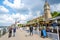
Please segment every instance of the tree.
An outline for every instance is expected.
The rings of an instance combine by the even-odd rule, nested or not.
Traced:
[[[31,22],[29,21],[27,21],[27,24]]]
[[[55,11],[51,13],[53,18],[59,16],[60,16],[60,12],[57,12]]]
[[[22,24],[18,24],[19,27],[22,27],[24,25]]]

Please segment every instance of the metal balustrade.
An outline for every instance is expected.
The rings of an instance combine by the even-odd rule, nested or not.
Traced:
[[[1,28],[0,31],[0,37],[1,37],[7,33],[8,31],[8,29],[6,28]]]

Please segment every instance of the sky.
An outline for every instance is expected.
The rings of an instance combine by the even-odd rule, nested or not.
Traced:
[[[31,20],[44,14],[44,8],[45,0],[0,0],[0,26],[8,26],[15,23],[16,20],[20,22],[18,23],[23,23],[21,24],[27,23],[27,21]],[[60,0],[47,0],[50,5],[51,12],[58,11],[59,13],[60,9]]]

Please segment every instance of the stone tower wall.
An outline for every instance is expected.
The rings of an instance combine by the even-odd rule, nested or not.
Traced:
[[[50,5],[46,2],[45,1],[44,10],[44,16],[45,20],[49,20],[47,19],[52,18],[50,10]]]

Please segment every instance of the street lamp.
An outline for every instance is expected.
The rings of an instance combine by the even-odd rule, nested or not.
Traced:
[[[58,40],[59,40],[59,29],[57,25],[57,30]],[[57,20],[54,21],[57,23]]]
[[[17,24],[18,20],[17,22],[18,18],[15,18],[15,27],[17,27]]]

